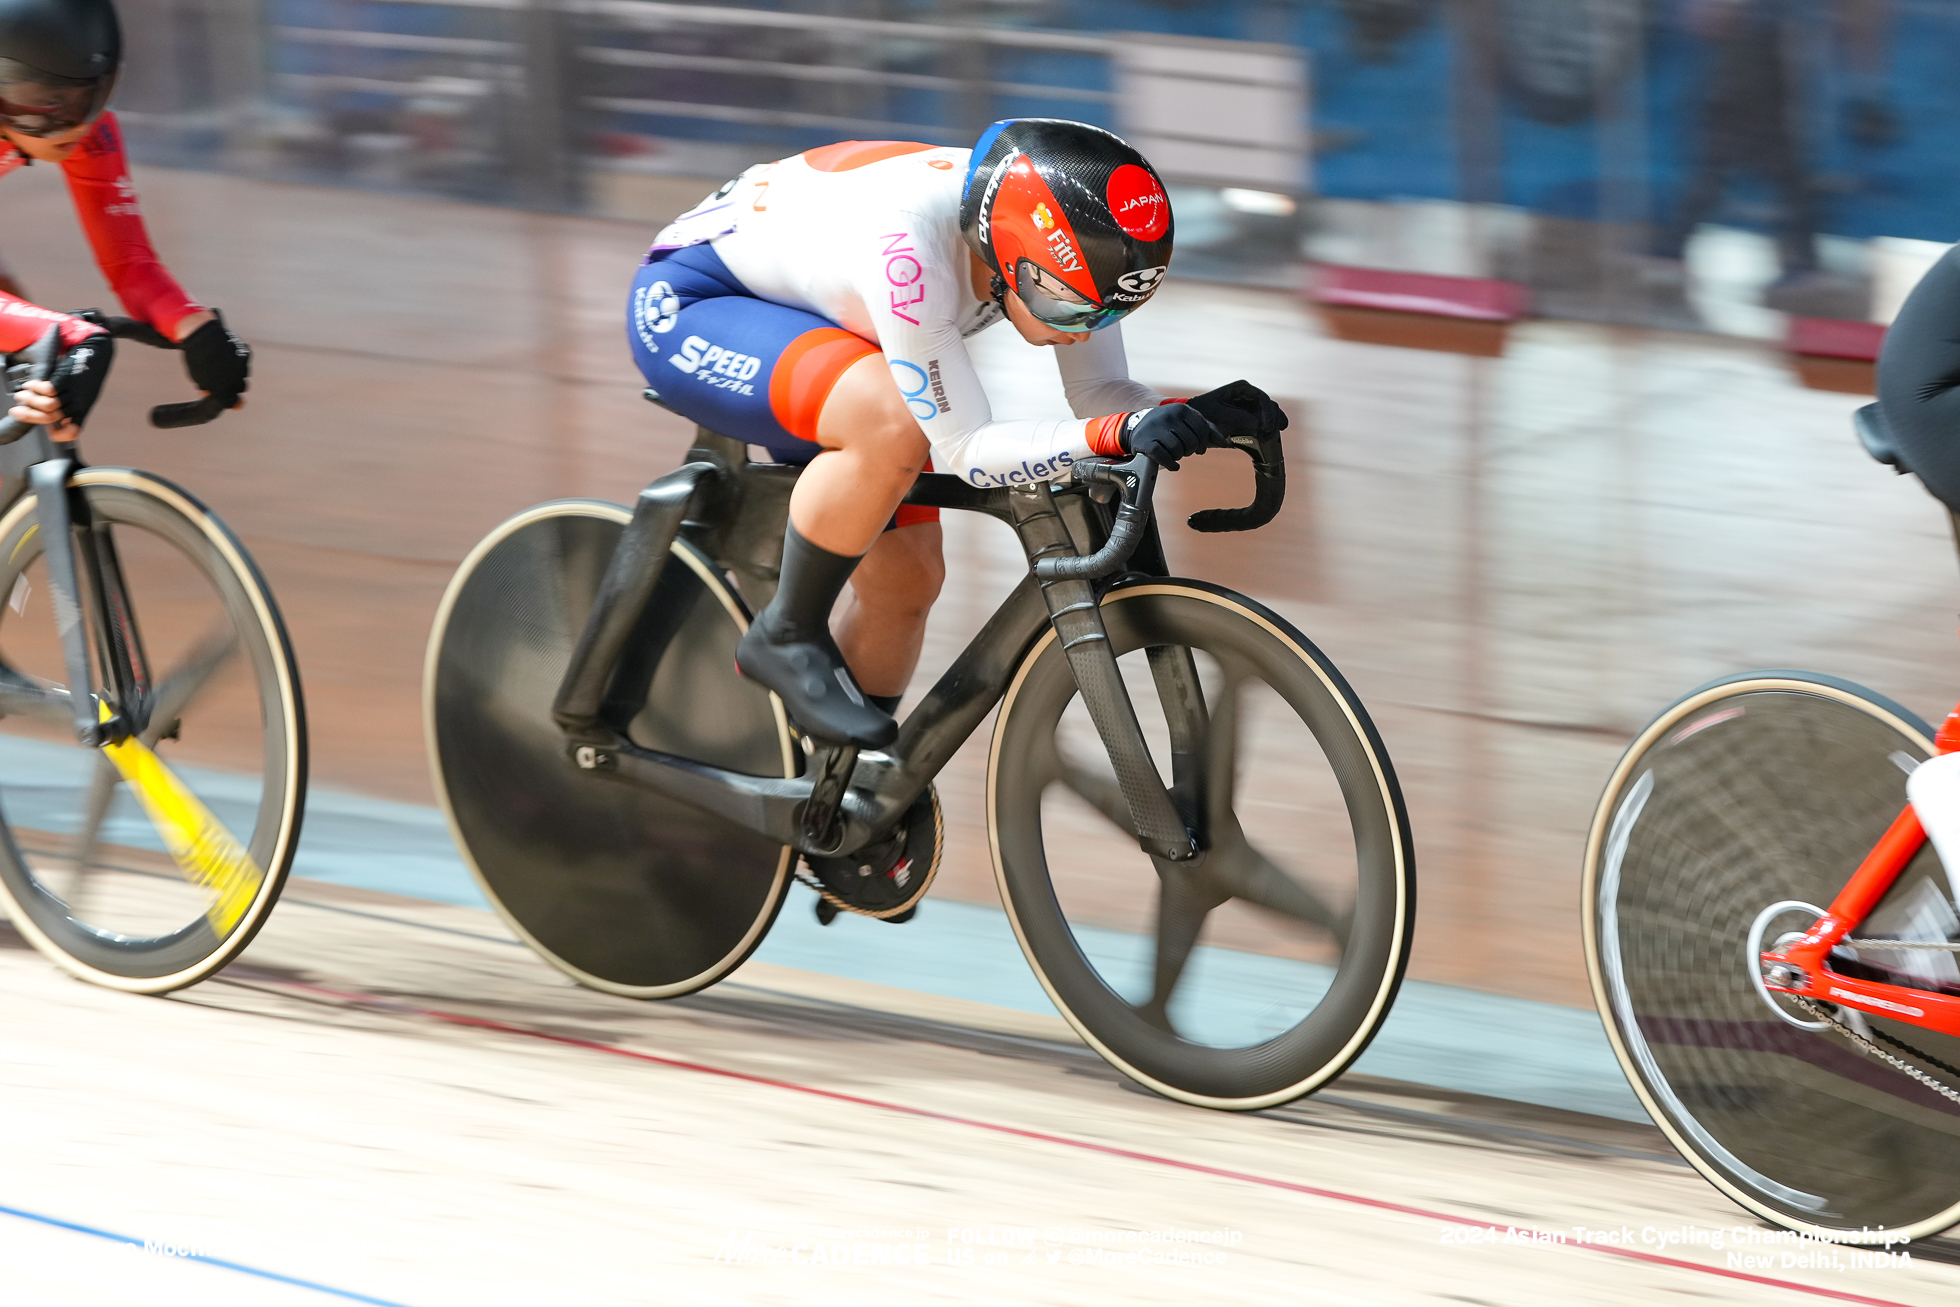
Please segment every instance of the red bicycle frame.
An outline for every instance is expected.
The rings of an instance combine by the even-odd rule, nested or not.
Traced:
[[[1928,839],[1914,809],[1909,805],[1883,834],[1825,912],[1804,935],[1779,952],[1763,952],[1760,963],[1784,970],[1784,981],[1764,979],[1767,989],[1852,1008],[1960,1038],[1960,997],[1838,974],[1829,967],[1829,953],[1847,938],[1883,898]],[[1936,753],[1960,752],[1960,707],[1955,707],[1935,737]]]

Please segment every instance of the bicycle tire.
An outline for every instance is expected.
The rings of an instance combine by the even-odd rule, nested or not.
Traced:
[[[1584,863],[1585,950],[1594,996],[1616,1057],[1649,1114],[1690,1164],[1740,1206],[1786,1229],[1850,1244],[1894,1243],[1929,1236],[1960,1222],[1960,1108],[1822,1027],[1790,1001],[1758,989],[1755,934],[1766,942],[1811,924],[1905,805],[1908,768],[1933,753],[1930,728],[1908,710],[1848,680],[1780,669],[1725,677],[1684,696],[1643,730],[1617,765],[1594,816]],[[1857,933],[1884,932],[1885,921],[1946,881],[1929,842]],[[1960,1040],[1887,1019],[1849,1015],[1949,1062],[1960,1062]],[[1925,966],[1953,967],[1952,957],[1923,955]]]
[[[1414,921],[1415,874],[1407,813],[1387,754],[1360,701],[1325,656],[1284,619],[1248,598],[1206,583],[1171,578],[1118,586],[1101,601],[1104,624],[1162,772],[1170,740],[1152,648],[1169,668],[1189,657],[1203,700],[1203,752],[1170,764],[1174,800],[1206,802],[1213,847],[1187,868],[1152,863],[1128,832],[1120,792],[1094,737],[1067,662],[1051,629],[1026,654],[1003,700],[989,758],[987,812],[997,882],[1021,948],[1055,1006],[1093,1048],[1130,1078],[1170,1098],[1205,1107],[1250,1111],[1289,1101],[1328,1083],[1362,1053],[1387,1015],[1406,968]],[[1155,937],[1138,933],[1136,906],[1156,885]],[[1071,793],[1109,820],[1084,823]],[[1253,893],[1268,901],[1268,911],[1241,911]],[[1242,766],[1239,749],[1246,738],[1259,766]],[[1209,908],[1187,906],[1224,894]]]
[[[0,786],[0,906],[23,936],[59,966],[91,982],[130,992],[162,994],[206,978],[236,957],[266,920],[290,870],[303,816],[307,763],[306,721],[296,662],[277,605],[248,552],[218,518],[185,491],[155,476],[128,469],[83,469],[71,480],[86,506],[124,577],[128,609],[145,620],[130,624],[149,669],[156,712],[143,740],[174,778],[250,855],[254,877],[217,891],[195,882],[196,858],[176,853],[105,751],[79,745],[65,698],[50,715],[14,715],[1,722],[0,763],[10,775]],[[66,676],[46,595],[35,500],[29,493],[0,515],[0,592],[11,597],[0,613],[0,670],[46,688]],[[104,637],[84,605],[92,639],[99,651]]]
[[[574,766],[551,706],[629,511],[603,501],[569,500],[539,505],[496,527],[463,561],[443,598],[430,639],[424,677],[425,730],[435,788],[461,854],[488,899],[511,928],[547,961],[585,986],[629,998],[672,998],[712,985],[746,960],[774,920],[790,886],[793,851],[702,810]],[[748,624],[748,610],[709,559],[686,540],[677,540],[648,610],[647,622],[668,623],[671,632],[628,734],[643,746],[755,775],[795,776],[795,740],[776,697],[734,673],[733,647]],[[645,623],[630,647],[647,647]]]

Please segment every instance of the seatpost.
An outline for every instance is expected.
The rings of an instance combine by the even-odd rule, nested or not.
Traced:
[[[1198,853],[1196,841],[1175,808],[1151,758],[1104,626],[1094,585],[1089,579],[1042,579],[1039,567],[1036,572],[1057,638],[1115,771],[1141,848],[1152,856],[1175,862],[1188,861]],[[1077,551],[1054,504],[1051,484],[1042,482],[1012,490],[1008,496],[1016,528],[1032,568],[1047,558],[1074,557]]]
[[[553,705],[553,719],[569,736],[587,735],[604,727],[598,717],[621,655],[656,588],[674,542],[700,485],[720,474],[718,468],[708,462],[690,462],[649,484],[641,493],[604,574],[585,627],[576,646]]]

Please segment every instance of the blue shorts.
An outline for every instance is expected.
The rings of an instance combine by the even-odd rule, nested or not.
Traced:
[[[878,346],[813,313],[757,298],[732,275],[710,244],[660,252],[637,273],[628,307],[628,334],[635,359],[650,386],[669,407],[717,433],[763,447],[779,462],[805,463],[817,455],[816,422],[836,380],[863,357],[880,354]]]
[[[649,385],[670,408],[716,433],[765,448],[777,463],[805,464],[822,451],[815,438],[818,418],[838,378],[863,357],[882,354],[878,346],[817,315],[758,298],[735,278],[709,244],[659,252],[638,271],[629,301],[626,324],[633,355]],[[939,509],[901,504],[887,529],[939,521]]]

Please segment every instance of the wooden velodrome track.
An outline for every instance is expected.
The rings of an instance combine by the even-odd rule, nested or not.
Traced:
[[[3,932],[5,1143],[0,1193],[10,1302],[532,1302],[1653,1302],[1673,1294],[1756,1301],[1952,1302],[1960,1277],[1944,1240],[1900,1270],[1784,1265],[1781,1249],[1663,1245],[1661,1232],[1746,1225],[1641,1127],[1364,1080],[1285,1111],[1238,1119],[1131,1093],[1050,1021],[873,986],[759,969],[678,1005],[633,1005],[568,988],[482,913],[297,883],[260,942],[226,977],[169,1001],[133,1000],[64,981]],[[1246,376],[1289,398],[1297,415],[1288,512],[1255,537],[1170,536],[1173,564],[1273,603],[1332,654],[1373,709],[1408,790],[1424,883],[1414,976],[1577,1007],[1587,1003],[1576,937],[1577,859],[1591,805],[1613,758],[1647,716],[1701,679],[1753,665],[1813,666],[1856,678],[1934,716],[1953,698],[1953,559],[1942,514],[1913,486],[1865,461],[1847,434],[1853,399],[1798,390],[1772,354],[1744,344],[1550,323],[1520,329],[1505,359],[1473,359],[1329,341],[1285,295],[1172,284],[1128,334],[1135,373],[1175,392]],[[680,457],[690,430],[642,401],[621,337],[621,291],[649,234],[639,226],[155,171],[140,183],[165,257],[259,350],[250,408],[198,432],[154,433],[137,415],[183,390],[175,359],[129,348],[86,445],[94,462],[144,465],[191,487],[242,533],[278,591],[303,661],[319,786],[426,802],[416,683],[430,614],[455,562],[491,524],[535,500],[577,494],[621,500]],[[37,299],[65,308],[103,302],[53,170],[27,169],[0,190],[0,247]],[[1019,570],[1007,541],[960,526],[922,677],[935,675]],[[939,893],[980,903],[993,895],[979,822],[979,749],[971,747],[943,783],[953,847]],[[1168,484],[1168,508],[1239,499],[1238,469],[1198,462]],[[1005,408],[1041,402],[1010,349],[982,338]],[[1565,1234],[1567,1241],[1474,1242],[1484,1224]],[[1632,1245],[1579,1244],[1574,1228],[1631,1231]],[[1124,1243],[1124,1231],[1186,1231],[1184,1242]]]

